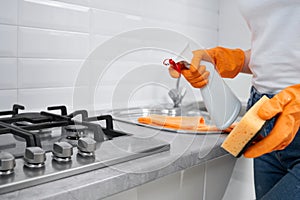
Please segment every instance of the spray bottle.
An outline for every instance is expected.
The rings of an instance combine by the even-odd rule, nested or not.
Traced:
[[[200,89],[203,100],[207,110],[212,120],[218,129],[223,130],[230,126],[234,122],[238,116],[241,108],[241,103],[232,91],[224,81],[216,70],[213,64],[209,62],[201,61],[201,65],[206,65],[206,70],[210,72],[208,79],[208,84]],[[176,62],[171,59],[166,59],[163,63],[164,65],[171,66],[178,72],[181,73],[181,69],[184,67],[187,68],[191,67],[189,63],[185,61]]]

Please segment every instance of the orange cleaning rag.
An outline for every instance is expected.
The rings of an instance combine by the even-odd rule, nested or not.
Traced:
[[[202,132],[207,131],[221,131],[217,127],[208,125],[205,122],[204,118],[201,116],[195,116],[191,117],[187,116],[174,116],[154,115],[149,115],[147,116],[138,118],[138,122],[144,124],[152,125],[156,126],[160,126],[165,128],[169,128],[179,130],[185,130]],[[226,129],[227,130],[221,130],[225,132],[229,132],[232,130],[234,125],[233,125]]]

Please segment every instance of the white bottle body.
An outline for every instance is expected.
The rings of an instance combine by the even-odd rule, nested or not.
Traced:
[[[210,72],[208,80],[208,84],[204,87],[200,89],[203,99],[204,103],[209,114],[216,127],[223,130],[230,126],[234,122],[238,116],[241,109],[241,103],[239,100],[220,76],[218,72],[215,69],[213,64],[209,62],[202,61],[201,64],[206,66],[206,70]]]

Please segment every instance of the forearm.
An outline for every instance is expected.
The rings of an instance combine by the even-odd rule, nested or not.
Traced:
[[[244,51],[245,57],[244,64],[241,71],[243,73],[252,74],[252,73],[249,68],[249,64],[251,55],[251,49]]]

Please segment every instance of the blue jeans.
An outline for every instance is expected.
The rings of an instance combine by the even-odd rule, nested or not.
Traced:
[[[254,175],[255,191],[257,200],[300,200],[300,129],[298,132],[292,143],[283,150],[278,151],[274,151],[270,153],[266,154],[254,159]],[[264,95],[268,96],[270,99],[274,95],[266,94],[260,94],[253,86],[251,89],[251,94],[248,102],[247,109],[248,109],[253,105]],[[272,119],[266,123],[261,132],[262,135],[265,136],[269,134],[273,127],[276,119]]]

